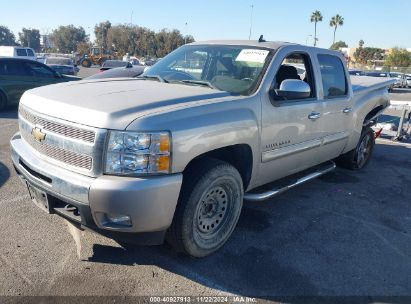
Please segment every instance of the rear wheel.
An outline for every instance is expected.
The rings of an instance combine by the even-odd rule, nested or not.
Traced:
[[[242,207],[243,195],[243,186],[241,177],[239,173],[234,167],[227,163],[218,160],[208,159],[206,163],[202,162],[193,166],[185,172],[182,189],[172,225],[168,231],[167,240],[177,251],[183,252],[194,257],[203,257],[212,253],[224,245],[232,233],[236,225],[240,215]]]
[[[339,166],[352,170],[358,170],[364,168],[368,163],[371,157],[375,143],[375,138],[374,131],[369,127],[363,128],[363,130],[356,148],[340,156],[336,161]]]
[[[3,111],[7,106],[7,99],[6,95],[2,92],[0,90],[0,111]]]
[[[83,67],[90,68],[92,64],[90,60],[86,59],[84,59],[81,63],[81,64]]]

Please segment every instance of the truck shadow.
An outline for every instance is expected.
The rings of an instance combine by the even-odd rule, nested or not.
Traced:
[[[15,106],[13,107],[9,107],[4,110],[5,111],[0,111],[0,119],[17,119],[18,117],[17,107]]]
[[[4,185],[9,178],[10,176],[10,172],[8,168],[1,162],[0,163],[0,188]]]
[[[94,245],[89,262],[136,266],[153,265],[213,289],[238,295],[266,299],[291,302],[301,302],[300,296],[383,295],[409,295],[409,274],[411,270],[409,236],[411,232],[411,223],[409,219],[411,212],[409,186],[411,171],[411,147],[386,144],[378,144],[375,150],[375,157],[364,171],[356,173],[341,169],[297,188],[265,203],[245,204],[237,228],[226,245],[213,255],[203,259],[195,259],[175,253],[166,245],[154,247],[125,246],[121,247]],[[375,302],[377,298],[371,297],[364,302]],[[390,299],[390,302],[401,302],[401,299]],[[153,277],[161,275],[153,269]]]

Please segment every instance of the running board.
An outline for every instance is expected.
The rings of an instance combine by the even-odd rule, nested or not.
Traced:
[[[249,192],[244,194],[244,200],[257,202],[266,200],[270,198],[280,194],[288,190],[306,182],[323,175],[335,169],[337,167],[333,161],[330,161],[304,171],[298,174],[293,178],[287,178],[280,180],[280,186],[277,182],[271,183],[253,190]],[[277,184],[277,186],[274,185]]]

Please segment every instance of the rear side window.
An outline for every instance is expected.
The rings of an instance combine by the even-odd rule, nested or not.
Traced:
[[[26,49],[18,48],[16,50],[17,56],[27,56],[27,54]]]
[[[336,56],[322,54],[324,55],[318,55],[318,59],[319,61],[321,74],[324,93],[324,98],[333,98],[341,96],[347,95],[348,89],[345,73],[344,67],[342,61]]]
[[[28,56],[34,56],[34,54],[32,50],[31,49],[27,49],[27,52]]]
[[[45,78],[54,78],[55,76],[54,72],[50,69],[43,65],[37,63],[33,61],[33,62],[27,61],[29,62],[25,62],[25,64],[28,69],[30,76]]]

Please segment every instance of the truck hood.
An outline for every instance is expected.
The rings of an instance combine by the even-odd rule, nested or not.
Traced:
[[[22,104],[40,113],[57,118],[94,127],[124,130],[134,119],[157,112],[222,100],[236,98],[229,93],[199,86],[163,83],[151,80],[115,78],[110,79],[78,81],[41,87],[25,92],[21,99]]]

